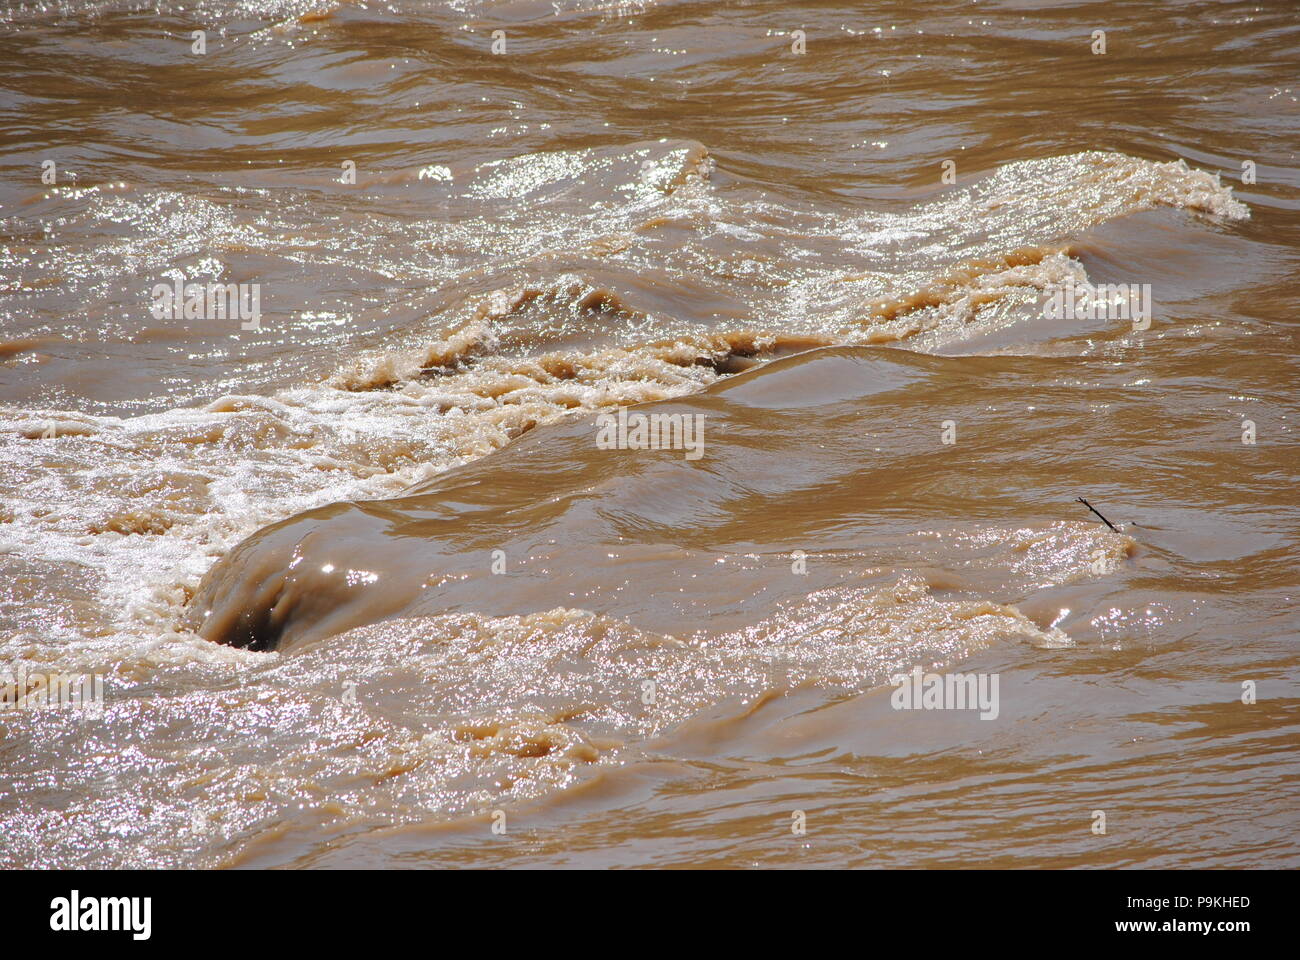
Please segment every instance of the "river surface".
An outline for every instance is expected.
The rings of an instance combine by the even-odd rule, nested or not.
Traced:
[[[1300,447],[1300,321],[1300,8],[1278,2],[722,3],[718,2],[96,1],[10,4],[0,11],[0,682],[0,824],[0,865],[8,867],[1300,867]],[[992,709],[900,709],[901,674],[994,683]],[[100,679],[98,707],[44,707],[31,694],[52,674]],[[1134,294],[1101,310],[1053,310],[1054,293],[1110,284]],[[244,299],[167,304],[175,285],[235,285]],[[654,422],[669,441],[652,450],[612,428]]]

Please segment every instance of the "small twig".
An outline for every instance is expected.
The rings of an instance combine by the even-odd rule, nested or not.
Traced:
[[[1075,501],[1084,504],[1088,509],[1102,520],[1112,531],[1119,532],[1116,527],[1084,498],[1080,497]]]

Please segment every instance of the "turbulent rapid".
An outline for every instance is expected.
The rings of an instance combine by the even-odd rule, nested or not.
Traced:
[[[1175,123],[1152,136],[1137,103],[1150,67],[1119,53],[1110,137],[1073,138],[1052,127],[990,153],[1006,98],[1058,118],[1069,113],[1045,60],[1030,78],[1004,77],[999,44],[1044,42],[1004,12],[989,27],[944,13],[800,12],[813,53],[791,60],[788,22],[748,27],[723,5],[344,4],[238,3],[182,86],[209,114],[179,132],[184,106],[133,76],[133,57],[173,56],[153,32],[187,36],[195,12],[112,3],[0,17],[6,123],[18,138],[3,159],[0,358],[0,667],[104,677],[103,713],[0,711],[0,862],[8,866],[318,866],[427,864],[825,864],[949,865],[984,850],[984,865],[1295,865],[1295,688],[1294,259],[1298,180],[1263,112],[1241,114],[1213,149]],[[915,668],[1001,676],[998,717],[909,713],[890,707],[892,679]],[[66,103],[94,102],[82,79],[58,80],[58,51],[77,51],[77,29],[129,37],[99,65],[116,97],[168,107],[43,118],[37,90],[63,83]],[[1151,323],[1045,312],[1054,290],[1089,283],[1153,287]],[[159,286],[257,284],[261,317],[149,309]],[[601,443],[601,429],[630,419],[697,426],[696,448]],[[1232,129],[1270,146],[1263,184],[1241,183]],[[865,115],[853,78],[865,43],[890,115]],[[1284,61],[1285,10],[1251,25],[1260,62]],[[1089,834],[1086,813],[1122,798],[1121,845]],[[836,827],[787,844],[779,822],[797,807]],[[971,88],[964,112],[917,120],[952,97],[948,71],[961,62]],[[1177,809],[1163,798],[1171,756],[1194,766]],[[519,58],[478,50],[502,24]],[[1268,694],[1247,710],[1237,695],[1248,678]],[[529,843],[491,839],[498,814]],[[1279,86],[1275,107],[1295,122],[1294,91]],[[53,185],[39,179],[47,153],[63,172]],[[630,43],[623,70],[599,52]],[[1235,793],[1244,775],[1268,800]],[[1233,96],[1258,93],[1244,69]],[[1112,11],[1147,30],[1139,8]]]

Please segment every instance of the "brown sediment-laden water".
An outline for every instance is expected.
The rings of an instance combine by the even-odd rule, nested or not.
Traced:
[[[1300,209],[1300,19],[1292,2],[1082,3],[833,4],[258,0],[190,4],[96,0],[8,6],[0,22],[0,866],[553,866],[1292,867],[1300,865],[1299,455],[1296,446]],[[94,698],[56,707],[51,677],[95,678]]]

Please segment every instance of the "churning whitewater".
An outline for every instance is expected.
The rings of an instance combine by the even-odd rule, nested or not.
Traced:
[[[1296,203],[1289,7],[1198,3],[1170,13],[1179,43],[1155,59],[1126,45],[1172,43],[1141,4],[1110,3],[1111,52],[1097,57],[1071,11],[786,9],[701,2],[385,4],[241,0],[224,5],[201,56],[181,42],[215,7],[100,1],[13,8],[0,15],[0,78],[10,141],[0,155],[0,865],[136,867],[482,865],[1295,866],[1295,507]],[[1089,832],[1089,811],[1117,808],[1108,837]]]

